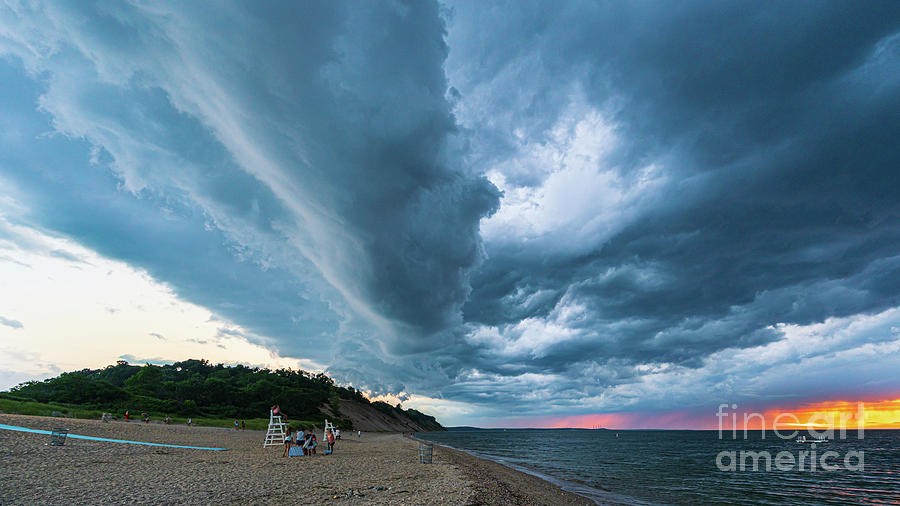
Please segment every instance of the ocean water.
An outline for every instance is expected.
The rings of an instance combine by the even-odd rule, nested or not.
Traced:
[[[900,504],[900,430],[867,430],[859,440],[855,431],[849,431],[846,438],[813,445],[778,438],[774,433],[749,432],[747,441],[739,431],[737,441],[727,431],[720,440],[717,431],[647,431],[515,429],[489,429],[422,433],[416,437],[459,449],[535,474],[602,503],[639,504]],[[836,470],[821,470],[822,455],[827,451],[836,452],[826,456],[825,464],[840,467]],[[784,452],[780,469],[775,468],[778,452]],[[765,455],[766,451],[772,457],[770,469],[766,470]],[[810,466],[811,452],[815,452],[816,468]],[[801,452],[805,452],[803,471],[799,468]],[[740,451],[757,453],[742,456]],[[728,457],[734,451],[735,461]],[[754,459],[759,469],[753,470]]]

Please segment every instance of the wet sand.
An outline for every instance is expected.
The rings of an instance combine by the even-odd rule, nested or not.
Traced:
[[[493,461],[479,458],[458,450],[440,447],[440,451],[450,465],[455,465],[464,472],[469,481],[469,485],[474,491],[469,504],[500,505],[592,505],[594,502],[582,496],[564,490],[553,484],[531,475],[523,473]]]
[[[482,459],[436,445],[432,465],[418,463],[418,442],[394,433],[366,433],[337,441],[334,455],[288,458],[282,457],[283,447],[263,448],[264,432],[135,422],[109,422],[0,414],[0,423],[45,430],[64,426],[71,434],[170,444],[228,448],[228,451],[208,451],[114,443],[68,438],[64,447],[49,447],[50,435],[0,430],[0,504],[102,504],[134,502],[211,504],[225,502],[307,504],[590,504],[587,500],[537,478]]]

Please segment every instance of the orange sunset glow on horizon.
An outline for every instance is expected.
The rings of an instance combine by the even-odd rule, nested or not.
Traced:
[[[777,427],[812,427],[816,428],[833,427],[844,427],[850,429],[856,429],[862,427],[866,429],[900,429],[900,398],[867,402],[837,401],[827,401],[809,404],[789,409],[775,409],[767,410],[764,414],[767,428],[771,428],[777,418]]]

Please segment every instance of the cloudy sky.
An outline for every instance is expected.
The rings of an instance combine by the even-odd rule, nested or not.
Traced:
[[[900,3],[895,1],[513,2],[10,2],[0,5],[0,388],[78,368],[104,366],[122,357],[135,363],[205,358],[218,362],[324,370],[340,381],[436,414],[446,424],[509,426],[548,425],[701,426],[721,401],[766,409],[819,402],[900,400]]]

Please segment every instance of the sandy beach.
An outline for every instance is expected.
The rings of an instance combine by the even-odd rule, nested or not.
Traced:
[[[335,454],[284,459],[281,447],[263,448],[264,432],[137,422],[79,420],[1,414],[0,424],[47,430],[63,426],[73,434],[158,443],[229,448],[225,451],[208,451],[114,443],[68,438],[64,447],[49,447],[50,435],[0,430],[0,504],[15,504],[206,503],[240,502],[248,505],[274,501],[295,504],[591,504],[587,499],[564,491],[540,479],[464,453],[435,446],[433,465],[419,464],[417,454],[418,442],[396,433],[363,433],[337,442]]]

